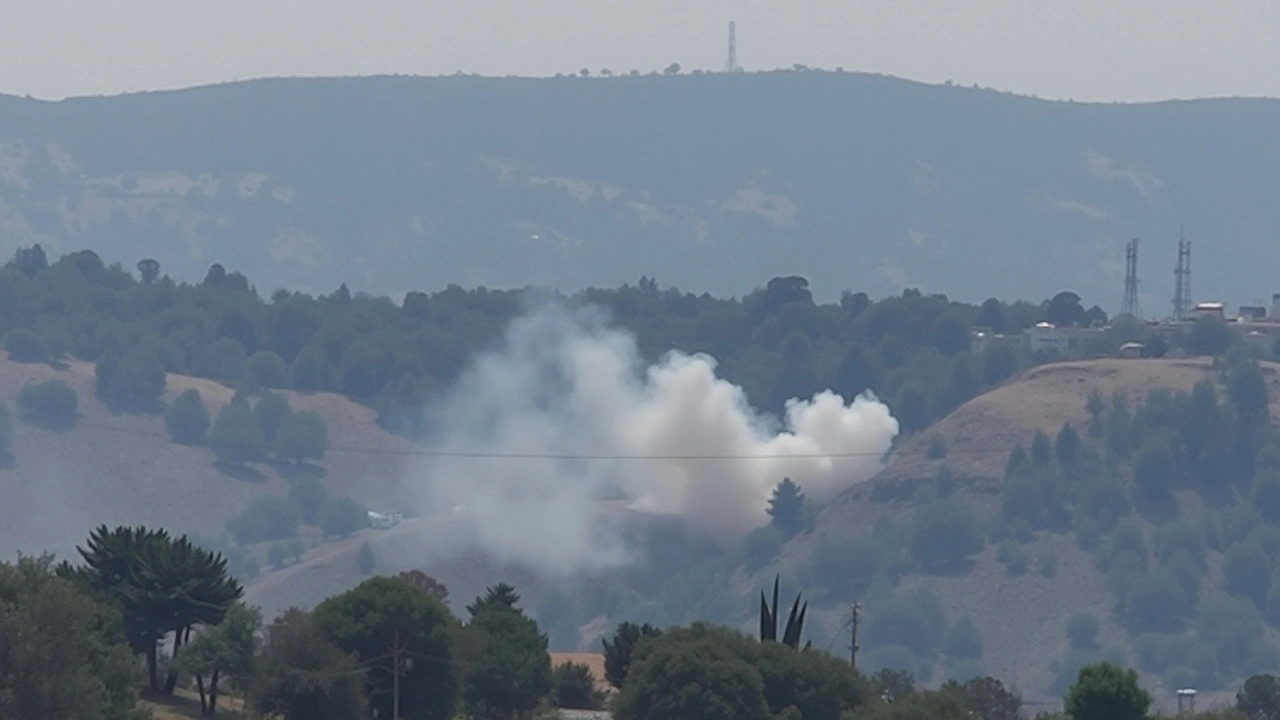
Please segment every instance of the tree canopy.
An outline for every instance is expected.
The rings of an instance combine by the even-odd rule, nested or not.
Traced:
[[[59,567],[63,577],[77,580],[93,591],[100,592],[120,603],[126,635],[135,652],[145,655],[151,689],[159,689],[157,670],[157,644],[169,633],[173,638],[173,656],[177,658],[183,642],[197,625],[212,626],[221,622],[230,608],[243,594],[243,587],[227,573],[226,558],[195,545],[185,535],[174,539],[167,531],[138,527],[118,527],[113,530],[101,525],[90,534],[85,546],[77,548],[85,564],[76,568],[65,563]],[[170,673],[164,687],[165,693],[172,693],[177,680],[176,669]]]
[[[400,670],[402,711],[409,720],[452,720],[457,694],[458,679],[455,670],[452,638],[458,623],[441,601],[401,581],[391,578],[375,577],[344,593],[327,599],[315,607],[315,620],[325,637],[346,652],[355,654],[361,662],[373,667],[366,677],[366,693],[370,710],[382,717],[390,717],[393,699],[391,692],[396,667],[388,648],[401,648],[413,662]]]

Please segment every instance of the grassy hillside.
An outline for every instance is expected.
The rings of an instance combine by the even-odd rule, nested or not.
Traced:
[[[45,364],[19,364],[0,358],[0,397],[17,416],[16,399],[23,384],[57,378],[77,390],[80,416],[73,430],[62,432],[43,429],[15,419],[14,465],[0,470],[0,525],[5,528],[0,554],[46,549],[67,558],[94,524],[144,524],[209,535],[220,533],[226,519],[244,508],[254,498],[283,491],[288,482],[278,468],[263,463],[252,466],[262,477],[248,480],[220,472],[209,448],[178,445],[168,439],[162,414],[113,414],[95,398],[94,365],[74,360],[59,369]],[[376,427],[373,411],[335,394],[284,392],[295,410],[313,410],[325,417],[332,446],[320,465],[330,494],[347,494],[372,507],[394,506],[403,501],[404,457],[390,453],[411,449],[411,443]],[[231,398],[234,392],[217,382],[169,374],[165,399],[170,401],[186,388],[196,388],[212,416]]]
[[[750,577],[746,584],[763,587],[776,569],[811,583],[806,589],[820,611],[812,615],[816,632],[847,646],[848,607],[856,598],[864,602],[864,621],[896,598],[908,598],[919,588],[928,589],[937,599],[948,622],[966,615],[978,630],[985,650],[976,665],[1018,687],[1030,699],[1053,699],[1061,669],[1092,653],[1140,664],[1145,653],[1135,632],[1129,631],[1113,590],[1116,577],[1104,570],[1109,539],[1086,541],[1078,529],[1034,532],[1025,542],[997,541],[1009,450],[1018,444],[1028,448],[1038,430],[1052,437],[1067,422],[1080,429],[1084,445],[1104,452],[1102,439],[1089,437],[1086,397],[1095,388],[1106,398],[1119,390],[1137,406],[1148,391],[1159,388],[1188,393],[1199,380],[1218,382],[1221,376],[1209,360],[1093,360],[1051,364],[1031,369],[1018,378],[967,403],[928,430],[905,441],[895,462],[873,480],[846,491],[818,515],[813,532],[798,536],[785,547],[777,562]],[[985,548],[957,566],[929,571],[906,568],[891,593],[882,580],[863,592],[825,592],[812,586],[825,584],[820,565],[813,564],[817,547],[827,541],[856,554],[855,541],[887,522],[904,532],[896,537],[907,543],[921,508],[939,496],[966,509],[989,537]],[[1175,486],[1170,505],[1144,504],[1132,486],[1131,469],[1121,464],[1119,471],[1127,493],[1133,493],[1135,512],[1121,523],[1138,527],[1153,555],[1163,554],[1164,543],[1176,543],[1175,532],[1204,528],[1201,543],[1209,545],[1199,589],[1200,608],[1232,597],[1224,588],[1223,562],[1235,506],[1249,504],[1249,488],[1232,489],[1234,500],[1207,494],[1197,487]],[[1073,650],[1064,628],[1069,618],[1084,611],[1101,621],[1093,650]],[[1280,376],[1274,363],[1262,366],[1274,413],[1280,410]],[[1202,642],[1214,642],[1216,637],[1205,637],[1201,620],[1188,620],[1185,628]],[[1160,673],[1147,672],[1145,679],[1161,692],[1172,692]],[[946,457],[929,457],[934,436],[945,438]],[[1273,646],[1280,638],[1275,627],[1267,625],[1264,636]],[[874,654],[876,644],[863,641],[864,658]],[[942,660],[935,670],[935,680],[948,673]],[[1223,528],[1216,548],[1210,528]],[[1216,688],[1200,686],[1212,700]]]
[[[1165,308],[1179,224],[1197,246],[1196,288],[1234,304],[1270,293],[1280,219],[1270,195],[1280,178],[1280,101],[1238,99],[1122,105],[1051,102],[976,89],[934,86],[875,76],[814,71],[700,75],[536,79],[460,77],[253,81],[178,91],[47,102],[0,96],[0,255],[34,242],[65,251],[92,241],[109,262],[153,257],[176,276],[199,277],[212,261],[253,269],[259,287],[328,291],[343,282],[378,293],[439,288],[450,282],[495,287],[546,284],[566,290],[635,281],[641,275],[722,295],[744,293],[777,273],[802,273],[828,299],[850,287],[878,294],[925,286],[968,299],[1041,296],[1047,267],[1061,283],[1089,296],[1119,297],[1124,241],[1142,236],[1144,308]]]

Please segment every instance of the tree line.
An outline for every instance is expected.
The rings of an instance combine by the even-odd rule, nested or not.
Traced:
[[[493,584],[458,617],[449,609],[447,588],[420,570],[370,579],[308,611],[291,608],[264,626],[260,612],[242,602],[242,587],[227,574],[223,557],[156,528],[98,527],[79,550],[80,564],[27,557],[0,566],[0,714],[6,717],[63,717],[141,720],[140,692],[164,695],[189,685],[197,691],[204,716],[215,716],[227,691],[243,699],[249,716],[301,720],[351,720],[398,716],[418,720],[449,720],[461,714],[478,719],[525,720],[554,713],[557,708],[610,709],[619,720],[829,718],[918,718],[1014,720],[1024,707],[1020,697],[994,677],[978,676],[921,690],[909,673],[885,669],[870,674],[802,641],[804,611],[798,595],[783,628],[775,583],[772,604],[762,595],[760,637],[704,623],[662,628],[622,622],[602,643],[609,694],[602,693],[585,665],[552,666],[546,636],[522,608],[514,586]],[[1138,720],[1149,717],[1152,701],[1133,671],[1106,661],[1081,666],[1064,692],[1062,718]],[[1256,674],[1240,687],[1233,712],[1251,718],[1280,718],[1280,678]],[[143,678],[135,670],[138,656],[145,660]]]
[[[568,296],[546,289],[495,290],[452,286],[437,292],[410,292],[399,302],[349,291],[345,285],[324,296],[279,290],[264,299],[246,276],[214,264],[200,283],[179,282],[164,274],[153,258],[138,262],[135,275],[119,264],[106,264],[91,249],[69,253],[52,262],[39,245],[18,250],[0,272],[0,335],[11,359],[21,362],[55,362],[64,357],[96,362],[100,397],[121,409],[149,409],[164,390],[164,372],[215,379],[247,391],[285,389],[335,391],[376,408],[383,427],[411,436],[423,432],[421,409],[448,386],[477,352],[489,346],[530,301],[554,299],[605,307],[615,322],[636,334],[643,357],[651,363],[672,349],[712,354],[725,378],[742,386],[755,407],[779,415],[788,399],[831,388],[848,398],[869,389],[888,402],[908,432],[918,430],[967,399],[1045,357],[1030,355],[1017,341],[990,342],[980,351],[971,350],[970,328],[983,327],[1008,336],[1046,318],[1065,323],[1097,323],[1107,318],[1099,308],[1084,310],[1078,295],[1065,291],[1042,303],[987,301],[977,306],[914,290],[876,301],[859,292],[845,292],[838,303],[816,304],[804,277],[779,277],[743,297],[722,299],[661,287],[649,277],[614,289],[590,289]]]

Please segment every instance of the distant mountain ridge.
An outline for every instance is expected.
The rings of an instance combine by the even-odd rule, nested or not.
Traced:
[[[1280,288],[1268,269],[1280,262],[1280,100],[1204,100],[1128,105],[1057,102],[859,74],[808,71],[722,75],[531,79],[459,77],[260,80],[182,90],[47,102],[0,95],[0,253],[39,241],[55,254],[90,246],[128,266],[149,255],[175,276],[198,280],[212,262],[249,270],[264,294],[281,286],[328,293],[341,283],[380,295],[459,285],[552,285],[566,290],[634,281],[644,274],[666,284],[738,296],[780,274],[804,274],[822,300],[852,288],[880,295],[917,285],[973,301],[992,295],[1040,299],[1066,287],[1111,310],[1120,302],[1125,240],[1141,236],[1140,273],[1146,314],[1167,314],[1180,224],[1192,241],[1195,298],[1247,303]]]

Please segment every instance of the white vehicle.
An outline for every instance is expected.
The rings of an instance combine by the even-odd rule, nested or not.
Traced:
[[[401,519],[400,513],[381,513],[373,511],[368,511],[368,518],[370,526],[377,529],[389,529],[397,525]]]

